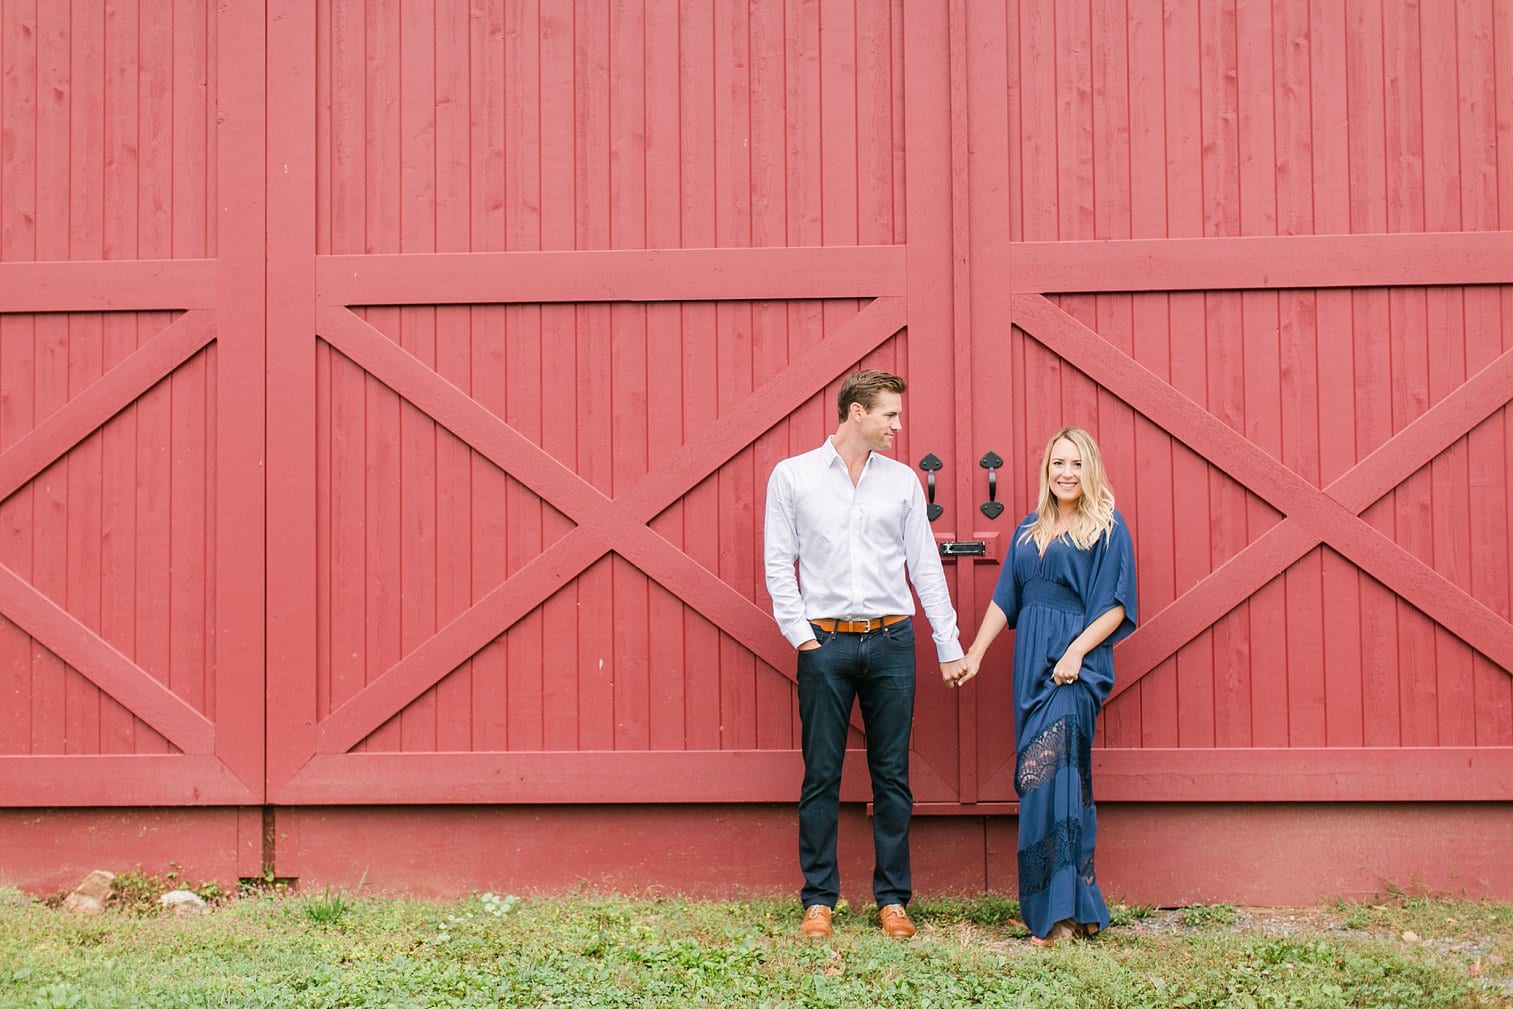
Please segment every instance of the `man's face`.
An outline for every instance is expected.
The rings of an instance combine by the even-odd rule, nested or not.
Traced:
[[[901,430],[902,398],[900,394],[885,390],[880,392],[870,411],[862,412],[859,407],[853,407],[853,418],[859,426],[862,439],[870,451],[886,451],[892,448],[896,434]]]

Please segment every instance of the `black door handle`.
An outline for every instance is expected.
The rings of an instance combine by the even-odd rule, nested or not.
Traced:
[[[943,506],[935,502],[936,484],[936,472],[943,468],[943,463],[935,454],[929,453],[918,464],[920,469],[927,473],[927,517],[930,522],[934,522],[943,512]]]
[[[996,500],[997,483],[995,471],[1003,465],[1003,459],[990,449],[979,461],[979,465],[988,471],[988,500],[980,505],[980,509],[985,516],[990,519],[996,519],[1004,510],[1004,505]]]

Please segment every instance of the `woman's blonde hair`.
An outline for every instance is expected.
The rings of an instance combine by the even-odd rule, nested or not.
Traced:
[[[1074,444],[1081,454],[1080,488],[1082,492],[1077,502],[1077,512],[1065,533],[1079,549],[1088,549],[1113,528],[1115,497],[1109,484],[1098,445],[1084,429],[1067,427],[1056,431],[1047,442],[1039,473],[1039,491],[1035,520],[1021,537],[1022,542],[1034,541],[1039,552],[1043,553],[1053,537],[1053,533],[1060,519],[1059,505],[1051,489],[1049,471],[1053,450],[1057,442],[1064,439]]]

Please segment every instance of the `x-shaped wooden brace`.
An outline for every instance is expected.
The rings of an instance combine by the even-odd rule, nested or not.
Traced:
[[[1114,346],[1040,295],[1015,295],[1012,320],[1042,344],[1284,514],[1281,521],[1150,620],[1119,647],[1120,677],[1112,696],[1123,692],[1198,634],[1321,543],[1326,543],[1506,671],[1513,671],[1513,625],[1365,522],[1360,514],[1500,408],[1513,401],[1513,350],[1505,353],[1321,491]]]
[[[129,658],[9,568],[0,565],[0,612],[6,617],[186,754],[211,754],[214,750],[214,727],[210,721]],[[215,338],[215,313],[202,309],[188,311],[36,426],[0,456],[0,500],[6,499],[196,354]]]
[[[317,310],[318,333],[328,343],[571,519],[576,527],[329,714],[317,727],[317,753],[344,753],[611,550],[680,597],[698,599],[701,612],[723,631],[739,637],[759,658],[791,678],[791,649],[774,633],[770,616],[649,526],[651,521],[849,367],[903,328],[906,318],[904,298],[880,297],[753,392],[699,436],[681,447],[659,470],[616,498],[608,497],[344,306],[329,306]]]

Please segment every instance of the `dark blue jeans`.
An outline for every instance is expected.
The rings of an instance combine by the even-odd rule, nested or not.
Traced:
[[[907,904],[912,894],[908,837],[912,805],[908,765],[915,692],[915,637],[911,619],[865,634],[834,633],[813,627],[821,648],[798,652],[797,678],[805,774],[798,808],[800,865],[805,879],[802,903],[834,906],[839,896],[839,875],[836,858],[840,783],[853,700],[859,701],[864,726],[875,813],[873,821],[875,856],[873,891],[878,906]]]

